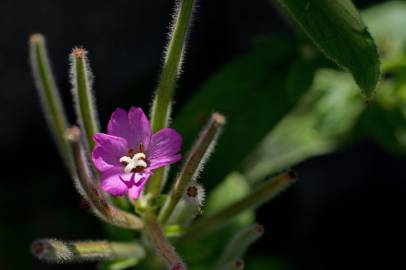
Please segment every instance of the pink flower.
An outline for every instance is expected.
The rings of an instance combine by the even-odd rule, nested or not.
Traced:
[[[173,163],[181,159],[180,151],[182,140],[181,136],[173,129],[169,128],[165,128],[152,135],[150,123],[141,108],[132,107],[128,114],[125,110],[118,108],[112,115],[108,125],[108,134],[100,133],[95,134],[93,140],[97,143],[92,152],[92,159],[95,166],[101,173],[101,186],[103,190],[114,196],[120,196],[128,194],[131,199],[137,199],[153,170]]]

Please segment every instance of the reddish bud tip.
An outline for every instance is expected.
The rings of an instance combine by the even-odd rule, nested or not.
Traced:
[[[32,250],[33,254],[38,256],[42,254],[46,251],[47,247],[48,246],[44,243],[40,241],[37,241],[32,244]]]
[[[66,130],[66,137],[69,141],[73,142],[77,142],[79,140],[80,136],[80,131],[78,127],[76,126],[72,126]]]
[[[224,117],[222,114],[216,112],[214,113],[213,113],[211,117],[212,117],[213,120],[217,123],[221,125],[224,125],[226,121],[225,115]]]
[[[170,269],[175,270],[184,270],[184,268],[182,264],[179,263],[175,265]]]
[[[90,202],[85,199],[82,198],[80,202],[80,208],[85,211],[90,211],[91,207]]]
[[[37,33],[33,34],[30,37],[30,43],[33,44],[38,44],[43,42],[44,40],[43,36],[41,34]]]
[[[264,232],[264,227],[262,225],[258,224],[255,225],[255,230],[257,233],[262,235]]]
[[[74,47],[71,53],[72,56],[78,59],[83,59],[85,57],[86,53],[86,52],[83,48],[77,47],[75,49]]]
[[[240,260],[236,260],[238,261],[235,261],[235,265],[237,269],[244,269],[245,267],[244,261]]]

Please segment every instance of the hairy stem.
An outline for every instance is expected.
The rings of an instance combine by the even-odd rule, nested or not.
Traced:
[[[86,148],[89,152],[93,147],[95,143],[92,139],[93,135],[98,132],[99,128],[94,98],[92,94],[92,76],[86,54],[88,53],[82,48],[74,48],[70,56],[71,60],[71,82],[73,87],[73,91],[76,113],[79,119],[80,126],[84,133],[86,140]]]
[[[167,127],[170,115],[172,98],[176,84],[176,81],[179,75],[183,58],[183,54],[185,49],[185,45],[191,23],[195,0],[179,0],[171,32],[162,70],[153,102],[151,117],[151,123],[153,132],[156,132],[163,128]],[[150,180],[149,189],[155,195],[159,194],[162,186],[162,180],[164,176],[164,168],[157,170]]]
[[[157,252],[162,258],[167,265],[169,270],[187,270],[183,262],[169,241],[165,236],[161,228],[155,215],[152,211],[148,210],[144,214],[145,227],[147,232],[151,239],[153,244],[156,248]]]
[[[44,37],[40,34],[33,34],[30,38],[30,62],[35,81],[36,87],[40,97],[41,103],[47,122],[56,142],[59,151],[67,168],[72,176],[74,175],[73,155],[68,142],[65,136],[65,132],[68,127],[68,123],[56,83],[52,70],[46,47],[46,43]]]

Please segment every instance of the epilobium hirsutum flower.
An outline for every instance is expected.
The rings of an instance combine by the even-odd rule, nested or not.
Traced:
[[[107,134],[101,133],[94,134],[93,140],[97,143],[92,153],[92,157],[94,165],[101,173],[101,185],[103,190],[114,196],[120,196],[127,193],[131,199],[137,199],[149,177],[151,176],[154,169],[171,164],[181,159],[180,151],[182,140],[181,136],[174,130],[170,128],[165,128],[152,135],[150,123],[141,108],[132,107],[128,114],[125,110],[118,108],[112,115],[108,125]]]

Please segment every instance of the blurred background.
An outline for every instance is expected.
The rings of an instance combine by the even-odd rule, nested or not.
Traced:
[[[0,84],[0,133],[1,165],[2,171],[0,193],[0,269],[93,269],[94,265],[48,265],[37,261],[30,255],[30,244],[35,238],[52,237],[63,239],[99,239],[103,237],[103,230],[98,220],[80,208],[80,200],[60,159],[47,128],[33,82],[28,62],[28,40],[31,33],[39,32],[45,35],[56,76],[71,122],[75,123],[70,96],[68,55],[73,46],[84,46],[89,52],[89,57],[95,78],[95,93],[102,127],[105,127],[112,111],[118,107],[142,106],[147,112],[159,72],[174,1],[145,0],[127,1],[58,1],[44,0],[40,1],[4,0],[0,2]],[[401,253],[405,237],[403,216],[406,200],[405,153],[393,151],[383,143],[366,136],[361,136],[350,142],[341,144],[334,153],[310,158],[294,167],[301,179],[285,193],[259,210],[257,220],[266,227],[266,234],[251,250],[247,259],[248,269],[269,269],[260,266],[262,261],[276,269],[341,269],[364,268],[381,263],[387,268],[398,263],[404,264]],[[304,45],[307,41],[275,7],[275,1],[257,0],[200,0],[187,50],[184,68],[176,93],[174,119],[207,80],[224,66],[252,49],[253,41],[259,36],[280,36]],[[385,1],[359,0],[354,2],[360,10]],[[217,179],[202,176],[201,181],[210,188],[215,186]],[[255,108],[256,103],[247,102],[241,109]],[[259,115],[257,121],[266,121],[266,116]],[[231,95],[223,98],[233,99]]]

